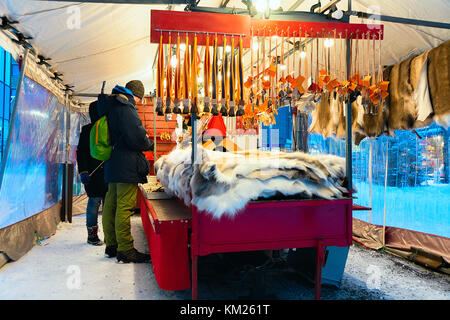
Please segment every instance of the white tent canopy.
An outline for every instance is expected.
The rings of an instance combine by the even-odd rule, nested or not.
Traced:
[[[0,15],[18,21],[16,28],[24,34],[33,38],[29,42],[38,53],[50,58],[53,71],[61,73],[65,84],[72,85],[77,92],[99,93],[102,81],[107,81],[106,91],[110,91],[115,84],[124,85],[128,80],[139,79],[143,81],[147,92],[155,88],[153,65],[158,45],[150,43],[150,12],[152,9],[167,10],[167,5],[106,4],[92,3],[21,0],[1,0],[0,5]],[[450,38],[450,30],[385,22],[381,22],[385,27],[382,55],[382,65],[390,65],[412,54],[416,54],[436,46]],[[383,15],[447,23],[450,15],[450,0],[423,0],[369,1],[352,1],[352,10],[367,12],[379,11]],[[280,0],[284,10],[308,11],[317,0],[298,1],[294,0]],[[17,56],[18,50],[15,43],[7,40],[5,35],[0,35],[0,45]],[[211,7],[219,7],[221,0],[201,0],[198,6]],[[246,8],[239,0],[230,0],[227,7]],[[337,6],[343,11],[347,11],[347,1],[340,1]],[[368,20],[352,17],[351,22],[364,23]],[[184,5],[172,6],[172,10],[184,10]]]

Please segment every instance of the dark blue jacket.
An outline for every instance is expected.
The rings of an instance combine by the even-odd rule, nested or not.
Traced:
[[[78,168],[80,173],[85,172],[92,174],[89,181],[85,186],[85,189],[88,197],[99,197],[104,198],[107,192],[108,186],[104,181],[104,166],[101,161],[94,158],[90,155],[90,132],[93,125],[98,119],[97,108],[97,101],[90,103],[89,109],[89,113],[91,121],[92,122],[82,127],[77,148],[77,160]]]
[[[108,123],[110,141],[113,148],[110,159],[105,162],[105,182],[110,183],[147,183],[147,178],[150,168],[149,163],[142,152],[145,151],[153,150],[153,142],[148,138],[147,133],[138,115],[133,96],[129,94],[128,90],[122,87],[118,87],[125,90],[117,90],[117,86],[113,91],[111,95],[101,94],[98,98],[98,113],[100,117],[106,115]]]

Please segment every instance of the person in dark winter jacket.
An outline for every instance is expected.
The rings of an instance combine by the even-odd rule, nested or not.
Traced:
[[[144,156],[143,151],[153,150],[153,142],[148,138],[147,133],[137,113],[136,102],[141,101],[144,95],[144,87],[141,81],[134,80],[127,83],[126,87],[116,86],[112,91],[112,95],[99,95],[98,104],[98,112],[100,117],[106,114],[109,131],[110,143],[113,148],[110,159],[105,162],[104,178],[108,185],[108,191],[106,195],[102,218],[106,247],[105,252],[106,256],[111,257],[117,256],[118,262],[144,262],[150,260],[150,255],[138,252],[134,247],[131,232],[130,218],[134,211],[136,203],[138,188],[138,183],[146,183],[150,168],[149,162]]]
[[[102,162],[91,157],[90,152],[90,132],[93,125],[99,118],[97,111],[97,101],[90,103],[89,112],[91,123],[82,127],[77,148],[77,161],[80,177],[86,191],[88,197],[88,201],[86,211],[86,223],[88,234],[87,243],[94,245],[103,245],[103,243],[98,236],[98,213],[100,205],[104,201],[107,190],[107,185],[104,181],[104,172]]]

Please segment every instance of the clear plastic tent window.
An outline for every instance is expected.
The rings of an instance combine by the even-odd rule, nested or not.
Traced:
[[[24,78],[23,84],[18,99],[17,112],[4,174],[0,195],[0,229],[30,217],[47,209],[61,200],[62,184],[62,165],[65,161],[65,109],[50,92],[28,78]],[[72,114],[71,119],[72,128],[70,145],[77,147],[80,123],[79,115]],[[71,163],[74,159],[74,153],[70,154]]]
[[[376,138],[365,138],[359,146],[353,145],[352,161],[353,165],[353,182],[358,191],[354,203],[359,205],[372,207],[372,211],[353,211],[353,217],[378,225],[382,225],[385,219],[385,225],[448,237],[450,237],[450,185],[448,179],[450,160],[450,156],[448,151],[450,140],[450,129],[445,129],[433,123],[428,127],[417,130],[418,136],[411,131],[397,130],[394,138],[383,136]],[[309,153],[329,153],[345,157],[345,140],[325,139],[317,134],[309,134]],[[388,155],[387,168],[387,181],[385,180],[386,174],[386,155]],[[372,177],[370,182],[369,171],[372,167]],[[370,168],[369,163],[370,154],[372,159]]]

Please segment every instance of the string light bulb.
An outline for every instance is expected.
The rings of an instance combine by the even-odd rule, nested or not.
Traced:
[[[270,9],[275,10],[279,8],[280,6],[280,0],[270,0],[269,3],[269,5]]]
[[[175,55],[173,55],[170,60],[170,65],[171,63],[172,68],[176,68],[178,60],[177,59]]]
[[[334,43],[333,39],[330,39],[328,38],[324,40],[324,43],[325,47],[330,48],[328,47],[332,47]]]
[[[254,2],[254,6],[256,10],[263,13],[264,12],[268,9],[268,1],[266,0],[255,0]]]
[[[306,52],[302,51],[301,53],[300,51],[300,58],[303,59],[306,57]]]

